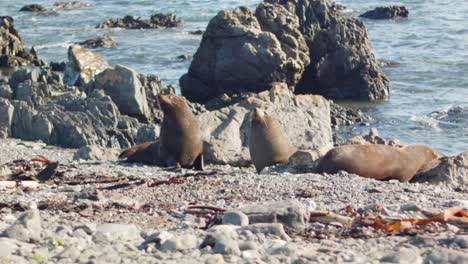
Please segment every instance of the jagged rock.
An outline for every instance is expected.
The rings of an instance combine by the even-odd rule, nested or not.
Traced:
[[[11,88],[8,84],[0,84],[0,98],[11,99],[12,99],[13,93],[12,89]]]
[[[115,149],[111,149],[100,147],[102,146],[94,145],[88,145],[90,146],[85,146],[80,148],[77,152],[74,153],[73,158],[75,160],[108,160],[113,161],[117,160],[120,153],[120,151]]]
[[[408,9],[404,6],[390,6],[386,7],[378,7],[373,10],[368,11],[360,15],[360,17],[362,17],[370,19],[393,19],[398,17],[402,17],[404,18],[408,17],[409,13]]]
[[[14,106],[6,99],[0,98],[0,139],[3,138],[7,138],[11,132],[11,127],[13,119],[14,110]]]
[[[205,160],[212,163],[221,164],[228,164],[236,166],[245,166],[251,164],[248,143],[250,124],[250,112],[255,107],[259,107],[277,116],[294,146],[300,149],[313,149],[325,146],[332,146],[332,135],[330,123],[329,102],[320,96],[308,95],[300,95],[296,96],[283,84],[275,84],[272,89],[250,97],[236,104],[213,111],[200,114],[199,118],[205,142],[204,150]]]
[[[381,70],[373,53],[367,30],[361,21],[343,15],[339,7],[329,0],[294,0],[290,1],[278,0],[266,0],[267,2],[281,4],[298,17],[300,22],[300,29],[305,38],[309,48],[311,61],[296,88],[297,93],[305,93],[320,94],[330,98],[370,100],[384,99],[389,96],[389,81]]]
[[[387,144],[387,140],[379,135],[379,131],[375,128],[371,128],[368,135],[361,136],[363,135],[356,136],[347,141],[346,144],[381,144],[385,145]],[[393,141],[392,145],[398,145]]]
[[[309,62],[308,49],[302,34],[298,31],[299,25],[297,18],[281,6],[264,3],[259,6],[255,13],[246,7],[241,7],[231,10],[220,11],[209,23],[201,43],[194,57],[188,73],[181,77],[180,82],[182,94],[190,100],[202,103],[224,93],[229,95],[247,91],[258,92],[270,89],[274,82],[283,82],[292,87],[297,83],[302,73]]]
[[[464,152],[456,156],[450,157],[443,157],[432,161],[421,169],[418,173],[411,181],[414,182],[428,182],[433,184],[444,183],[456,188],[459,187],[464,188],[468,188],[468,152]]]
[[[158,139],[160,134],[160,126],[154,125],[145,124],[138,129],[135,141],[136,144],[141,144],[147,142],[154,141]]]
[[[443,111],[437,111],[430,114],[429,117],[436,119],[439,123],[439,127],[467,127],[468,125],[468,107],[457,106],[453,106],[448,109],[449,110]]]
[[[151,112],[150,112],[145,90],[136,71],[122,65],[116,65],[114,69],[110,68],[105,70],[96,76],[94,86],[104,90],[107,95],[109,95],[119,108],[120,112],[146,122],[151,119]]]
[[[53,71],[55,71],[64,72],[66,69],[66,64],[67,66],[66,62],[50,62],[50,66]]]
[[[124,18],[110,19],[97,25],[96,28],[114,28],[137,29],[151,29],[165,27],[167,28],[172,27],[181,27],[184,23],[173,14],[166,14],[158,13],[151,16],[149,20],[142,19],[138,18],[134,18],[133,16],[125,16]]]
[[[343,125],[352,125],[358,123],[367,122],[373,119],[369,116],[363,113],[361,110],[348,108],[341,106],[331,101],[330,104],[331,119],[331,123],[333,127],[337,127]]]
[[[6,67],[10,67],[30,65],[40,66],[45,64],[43,61],[38,59],[37,55],[37,51],[33,47],[30,52],[24,48],[24,44],[15,27],[13,18],[8,16],[0,16],[0,66]]]
[[[38,4],[29,4],[31,5],[26,5],[22,7],[19,11],[34,12],[40,12],[48,10],[43,6]]]
[[[69,47],[68,52],[68,60],[65,72],[64,73],[64,80],[65,84],[70,85],[76,85],[78,86],[85,85],[92,81],[96,75],[109,68],[111,68],[107,61],[97,54],[90,51],[89,50],[78,45],[74,45]]]
[[[59,9],[76,9],[86,7],[91,7],[96,5],[89,3],[74,1],[70,1],[72,2],[55,2],[53,5],[54,8]]]
[[[117,44],[111,36],[107,34],[103,34],[105,35],[98,36],[88,40],[81,42],[75,43],[85,48],[91,49],[102,48],[116,48]]]
[[[288,201],[278,201],[254,204],[251,204],[240,209],[242,212],[248,215],[250,224],[261,223],[280,223],[286,226],[290,229],[297,232],[303,230],[308,222],[309,218],[309,211],[303,204],[298,201],[294,200]]]
[[[32,131],[33,128],[32,123],[33,116],[37,113],[27,102],[21,101],[13,101],[14,108],[14,112],[13,117],[11,128],[11,136],[14,137],[26,140],[33,140]]]

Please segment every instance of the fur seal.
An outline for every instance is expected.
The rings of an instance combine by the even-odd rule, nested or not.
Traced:
[[[272,116],[259,108],[255,108],[252,113],[251,120],[251,124],[249,140],[249,148],[251,159],[257,171],[260,172],[263,168],[281,163],[287,163],[289,158],[296,150],[296,149],[291,143],[281,124]]]
[[[160,94],[158,98],[164,115],[160,133],[160,137],[158,141],[141,144],[128,149],[121,153],[120,158],[126,158],[130,162],[140,162],[164,166],[170,166],[179,165],[185,168],[190,168],[194,167],[198,170],[203,170],[204,165],[203,158],[203,143],[199,123],[186,102],[182,97],[170,94],[168,95]]]
[[[329,151],[325,155],[318,163],[317,170],[320,173],[335,173],[341,170],[364,177],[379,180],[385,180],[396,179],[402,182],[408,182],[424,165],[440,156],[436,151],[429,146],[425,145],[409,145],[405,147],[399,148],[386,145],[373,144],[371,145],[347,145],[336,147]]]

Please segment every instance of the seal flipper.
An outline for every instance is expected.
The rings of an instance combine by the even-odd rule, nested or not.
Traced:
[[[204,169],[204,163],[203,154],[200,154],[195,160],[193,164],[193,165],[197,171],[198,170],[203,171]]]

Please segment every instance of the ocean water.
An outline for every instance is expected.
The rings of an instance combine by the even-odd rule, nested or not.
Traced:
[[[398,138],[409,143],[425,143],[431,145],[444,154],[455,154],[468,150],[468,120],[460,119],[455,122],[440,121],[428,115],[435,111],[444,111],[453,106],[468,107],[468,2],[464,0],[443,1],[437,0],[408,0],[399,2],[380,0],[340,0],[347,8],[348,15],[355,16],[374,7],[395,4],[405,5],[410,11],[409,19],[389,20],[363,20],[368,29],[377,58],[398,61],[401,65],[395,68],[383,68],[391,82],[392,92],[390,100],[373,103],[341,102],[349,106],[360,108],[376,119],[369,125],[378,128],[383,137]],[[198,47],[202,36],[188,34],[194,30],[204,30],[209,20],[221,9],[236,7],[242,5],[254,8],[261,1],[247,0],[216,1],[212,0],[173,0],[169,1],[147,0],[87,0],[96,7],[71,10],[59,10],[56,15],[47,16],[39,14],[18,11],[23,5],[34,3],[50,6],[56,1],[46,0],[0,0],[1,15],[9,15],[13,17],[20,33],[27,46],[36,46],[41,57],[48,61],[62,61],[66,59],[66,50],[71,43],[86,40],[99,34],[108,33],[118,42],[118,49],[95,49],[112,64],[123,64],[133,68],[140,72],[159,75],[167,84],[178,85],[178,78],[189,69],[190,62],[177,59],[178,55],[193,55]],[[177,29],[133,30],[111,29],[95,29],[97,24],[107,19],[131,15],[146,18],[157,12],[174,13],[185,21],[184,28]],[[343,128],[339,131],[348,136],[367,132],[370,126],[354,126]]]

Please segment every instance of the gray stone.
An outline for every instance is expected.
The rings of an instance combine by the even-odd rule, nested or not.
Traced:
[[[261,203],[254,204],[241,208],[241,211],[248,215],[250,223],[281,223],[288,227],[288,229],[291,229],[295,231],[299,231],[303,230],[308,222],[309,218],[309,212],[305,206],[298,201],[293,200],[287,201],[280,201]]]
[[[65,72],[64,73],[64,80],[65,84],[70,85],[76,85],[80,86],[85,85],[94,80],[94,76],[107,69],[111,67],[108,62],[99,55],[90,51],[89,50],[78,45],[74,45],[69,47],[68,52],[68,60]]]
[[[198,116],[205,143],[204,153],[206,162],[218,164],[227,164],[235,166],[246,166],[251,164],[250,156],[248,148],[251,110],[255,107],[261,108],[281,121],[286,133],[295,147],[299,149],[313,149],[326,146],[332,146],[332,135],[330,122],[329,102],[321,96],[307,95],[300,95],[296,96],[283,84],[275,84],[273,89],[249,97],[236,104],[213,111],[203,113]]]
[[[290,238],[286,233],[284,230],[283,225],[278,223],[259,223],[257,224],[252,224],[248,226],[241,227],[239,230],[242,231],[249,231],[255,234],[261,233],[267,235],[273,235],[279,237],[284,240],[290,240]]]
[[[424,263],[433,264],[439,264],[452,263],[456,264],[460,263],[468,263],[468,253],[463,252],[452,249],[438,248],[434,248],[427,253],[424,259]]]
[[[234,255],[239,256],[241,252],[240,251],[238,243],[234,240],[226,237],[223,238],[218,240],[215,244],[213,250],[216,253],[224,254],[229,255]]]
[[[30,140],[33,139],[33,131],[32,122],[33,116],[37,113],[34,109],[24,101],[13,101],[14,108],[14,112],[13,117],[11,128],[11,136],[14,137],[26,140]]]
[[[1,239],[0,237],[0,258],[5,257],[11,256],[17,250],[18,246],[16,242],[18,241],[16,240],[2,237]]]
[[[41,220],[39,212],[35,204],[31,204],[30,209],[20,215],[16,222],[5,230],[2,234],[2,236],[9,237],[20,241],[27,242],[36,242],[40,241],[42,228],[41,225]]]
[[[14,106],[6,99],[0,98],[0,139],[3,138],[7,138],[11,133],[11,127],[13,119],[14,113]]]
[[[151,113],[149,108],[145,89],[141,83],[138,75],[136,71],[130,68],[120,65],[116,65],[114,69],[106,69],[95,77],[95,82],[94,86],[105,91],[105,93],[111,97],[118,107],[121,113],[134,117],[142,121],[147,121],[151,119]]]
[[[19,11],[28,12],[42,12],[47,10],[44,6],[37,4],[30,4],[22,7]]]
[[[75,160],[111,160],[109,161],[117,160],[120,153],[120,151],[115,149],[110,149],[95,145],[87,145],[89,146],[84,146],[79,149],[73,156],[74,161]]]
[[[326,146],[311,150],[298,150],[290,157],[287,166],[297,172],[313,172],[315,169],[320,157],[324,156],[327,152],[327,151],[331,149],[331,146]]]
[[[460,247],[461,248],[465,249],[468,248],[468,235],[457,235],[452,239],[451,240],[452,242],[458,244]]]
[[[194,57],[188,73],[180,78],[180,82],[182,94],[190,100],[202,103],[224,93],[231,94],[248,91],[257,92],[270,89],[274,82],[283,82],[292,87],[296,84],[309,62],[308,49],[305,41],[299,30],[299,22],[296,16],[281,6],[261,3],[255,13],[246,7],[241,7],[231,10],[225,10],[218,13],[209,23],[199,48]]]
[[[191,234],[186,234],[188,235],[182,235],[175,237],[170,238],[165,241],[161,246],[160,250],[173,251],[181,251],[198,248],[197,247],[198,242],[196,236]]]
[[[228,211],[223,214],[223,218],[222,220],[223,224],[230,224],[238,226],[245,226],[249,224],[249,220],[248,216],[241,212],[237,211]]]
[[[433,184],[437,184],[442,183],[447,184],[455,188],[460,187],[464,187],[468,186],[468,152],[464,152],[456,156],[450,157],[443,157],[432,161],[427,164],[419,170],[418,174],[414,176],[411,180],[411,182],[427,182]]]
[[[387,254],[382,258],[381,259],[382,262],[394,263],[409,264],[422,264],[423,262],[423,258],[421,257],[421,253],[418,249],[414,248],[402,248],[397,251]]]
[[[116,240],[128,240],[132,241],[137,240],[135,241],[143,240],[140,235],[140,231],[139,231],[138,227],[133,224],[102,224],[97,226],[95,237],[102,236],[106,237],[109,241]]]

